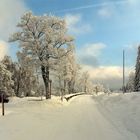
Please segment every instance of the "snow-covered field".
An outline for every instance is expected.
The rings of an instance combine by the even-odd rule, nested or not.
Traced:
[[[40,98],[17,98],[15,97],[10,100],[10,103],[6,104],[6,114],[4,117],[0,116],[0,140],[140,140],[140,109],[139,105],[140,101],[140,94],[132,93],[123,95],[121,94],[114,94],[110,95],[100,94],[99,96],[87,95],[76,96],[68,102],[67,101],[61,102],[59,97],[53,96],[51,100],[47,100],[40,101]],[[1,111],[1,104],[0,109]]]

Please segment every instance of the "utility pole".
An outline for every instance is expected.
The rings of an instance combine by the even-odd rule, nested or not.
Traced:
[[[123,90],[123,95],[125,92],[125,51],[123,49],[123,88],[122,86]]]

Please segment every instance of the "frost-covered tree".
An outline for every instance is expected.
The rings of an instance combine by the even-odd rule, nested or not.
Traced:
[[[84,91],[86,94],[88,87],[89,74],[88,72],[84,72],[81,78],[82,83],[83,82]]]
[[[14,70],[13,66],[14,68],[14,62],[13,64],[12,59],[11,57],[6,55],[6,57],[5,55],[1,62],[5,65],[7,70],[8,70],[12,73]]]
[[[140,91],[140,45],[138,48],[138,53],[136,65],[135,72],[134,86],[134,88],[135,91]]]
[[[58,94],[62,97],[60,98],[63,99],[63,95],[66,93],[66,89],[68,77],[69,68],[68,65],[68,61],[67,56],[69,53],[68,54],[63,56],[64,57],[58,57],[58,59],[54,61],[55,66],[54,64],[52,68],[53,81],[55,81],[55,87],[54,87],[57,92],[56,94]],[[58,56],[62,56],[66,50],[61,48],[62,49],[59,49],[57,53],[58,53]]]
[[[18,52],[17,54],[19,65],[18,63],[19,67],[18,73],[19,81],[19,90],[18,88],[19,96],[21,95],[28,96],[29,96],[36,93],[37,95],[39,85],[36,84],[38,84],[38,80],[35,72],[36,67],[35,66],[30,64],[30,60],[27,56],[26,58],[26,54],[24,54],[24,50],[23,52]]]
[[[56,84],[57,86],[57,88],[61,97],[62,101],[63,99],[63,97],[66,91],[66,82],[68,77],[67,76],[68,69],[67,64],[67,57],[65,56],[63,57],[62,57],[57,60],[56,66],[55,69],[56,67],[54,74],[55,72],[54,76],[55,75],[57,79],[56,80],[58,84]]]
[[[105,89],[103,85],[99,83],[98,84],[94,84],[93,87],[93,93],[94,91],[97,95],[98,93],[99,92],[103,92],[108,93],[109,91],[109,89],[107,88]]]
[[[58,91],[59,91],[59,95],[60,93],[62,100],[64,95],[65,94],[69,93],[69,94],[74,92],[75,90],[75,84],[77,79],[76,79],[78,74],[79,68],[77,63],[76,62],[75,58],[74,47],[68,54],[62,57],[59,57],[59,60],[58,58],[54,67],[54,72],[53,74],[55,78],[54,79],[56,87],[55,87],[57,92]],[[62,51],[66,51],[61,49],[62,50],[58,52],[60,56],[65,52]]]
[[[133,72],[132,71],[129,75],[128,81],[126,85],[126,90],[130,91],[128,92],[133,92],[134,90],[134,85],[135,73]]]
[[[71,46],[72,44],[73,38],[68,35],[67,36],[67,31],[65,22],[63,19],[53,16],[47,15],[41,16],[37,16],[33,15],[30,11],[22,16],[20,21],[17,26],[21,29],[19,31],[11,36],[10,41],[18,41],[20,46],[25,53],[26,57],[30,58],[31,61],[39,66],[41,70],[46,92],[46,99],[50,98],[49,89],[49,77],[51,61],[52,59],[56,59],[58,58],[57,53],[57,51],[63,47],[65,48]]]
[[[80,70],[80,66],[78,63],[77,65],[76,58],[74,50],[73,52],[69,53],[68,57],[69,69],[69,73],[67,74],[69,74],[68,78],[69,76],[68,83],[68,92],[69,94],[72,93],[76,92],[76,83],[78,80],[78,78]]]
[[[11,73],[11,77],[14,82],[14,84],[13,88],[16,95],[19,96],[23,93],[26,93],[28,96],[30,92],[26,92],[29,91],[30,91],[31,87],[31,79],[30,81],[31,77],[30,73],[32,73],[31,71],[29,74],[29,66],[28,68],[26,67],[25,66],[23,62],[25,62],[25,58],[27,57],[22,56],[22,59],[19,58],[19,52],[18,54],[18,60],[22,60],[18,62],[20,63],[16,63],[12,62],[12,60],[10,56],[5,56],[2,61],[2,63],[6,66],[6,70],[10,71]]]
[[[16,96],[20,96],[21,95],[20,92],[21,78],[20,73],[21,75],[21,70],[19,66],[19,63],[15,62],[17,63],[14,63],[14,72],[12,78],[14,82],[14,88],[15,94]]]
[[[13,89],[12,88],[14,83],[13,82],[11,78],[12,76],[11,72],[8,70],[7,71],[6,65],[4,65],[1,61],[0,63],[0,90],[4,90],[8,95],[13,95],[14,93]]]
[[[90,80],[89,79],[89,75],[88,71],[86,71],[82,73],[80,78],[79,81],[79,86],[81,89],[80,90],[86,93],[88,92],[89,87],[90,83],[89,85]]]
[[[14,62],[13,62],[11,57],[6,55],[6,56],[4,56],[4,58],[2,59],[1,63],[4,64],[7,71],[9,71],[11,73],[11,79],[13,81],[12,87],[11,88],[12,88],[12,93],[14,89],[14,93],[15,93],[15,89],[16,89],[16,84],[15,82],[17,77],[17,73],[16,73],[16,66]],[[13,94],[13,93],[12,94]]]

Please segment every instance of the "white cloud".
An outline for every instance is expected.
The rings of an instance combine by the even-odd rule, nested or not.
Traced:
[[[90,77],[94,83],[101,83],[105,85],[106,86],[108,86],[113,89],[118,89],[122,87],[122,81],[123,71],[122,67],[118,66],[102,66],[95,68],[91,66],[86,65],[82,65],[84,72],[85,70],[89,72],[90,76]],[[128,77],[128,76],[131,71],[133,71],[133,69],[128,67],[125,69],[126,81]]]
[[[66,14],[64,17],[65,20],[68,27],[68,31],[71,33],[78,34],[86,33],[90,31],[91,31],[91,26],[88,24],[83,22],[82,16],[79,14],[71,15],[73,14]]]
[[[3,41],[0,41],[0,60],[2,60],[4,56],[8,54],[8,44]]]
[[[140,1],[138,0],[127,0],[129,4],[134,5],[138,4],[139,2],[140,4]]]
[[[102,8],[98,10],[97,14],[101,17],[105,18],[109,18],[113,16],[113,9],[110,7],[102,7]]]
[[[78,23],[81,19],[81,15],[79,14],[75,15],[67,14],[65,17],[66,22],[67,26],[70,26],[68,27],[73,26]]]
[[[84,64],[86,64],[94,66],[98,66],[98,58],[101,54],[102,50],[106,47],[106,45],[102,43],[95,43],[91,44],[86,44],[85,46],[78,50],[77,51],[78,58],[79,58],[81,63]]]
[[[124,50],[128,51],[132,51],[130,52],[134,51],[137,52],[138,50],[139,45],[140,47],[140,43],[134,43],[130,45],[130,44],[124,46]]]
[[[97,11],[97,15],[102,18],[110,18],[116,15],[119,15],[120,17],[120,12],[118,12],[118,8],[117,6],[119,5],[125,7],[122,9],[126,9],[130,11],[133,10],[133,12],[136,11],[134,12],[139,13],[139,9],[138,11],[140,4],[140,0],[121,0],[119,1],[120,0],[113,2],[108,2],[105,4],[99,7],[99,10]],[[125,13],[121,14],[124,15],[124,14]],[[128,12],[127,13],[128,15]]]
[[[1,0],[0,3],[0,39],[2,40],[6,40],[4,41],[8,40],[9,34],[13,33],[16,29],[16,25],[19,19],[19,18],[27,9],[25,5],[23,0]]]
[[[7,42],[10,35],[11,34],[17,30],[17,27],[16,26],[18,22],[20,17],[27,9],[27,7],[25,5],[23,0],[0,0],[0,61],[4,56],[4,55],[8,54],[8,43],[5,42]]]
[[[95,83],[100,83],[105,85],[106,86],[110,87],[112,89],[118,89],[122,87],[122,82],[123,70],[121,66],[101,66],[99,63],[99,59],[102,54],[104,48],[105,49],[107,46],[103,43],[94,43],[92,44],[88,44],[86,45],[82,48],[78,50],[77,49],[77,54],[79,57],[83,71],[88,71],[90,75],[91,80]],[[127,81],[129,73],[134,70],[132,69],[134,68],[126,67],[125,69],[126,81]]]
[[[83,49],[84,53],[85,54],[91,56],[95,56],[96,57],[100,55],[101,54],[101,50],[105,48],[107,46],[105,44],[101,43],[94,43],[92,44],[86,44]]]

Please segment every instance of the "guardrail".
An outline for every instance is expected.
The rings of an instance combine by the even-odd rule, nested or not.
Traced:
[[[84,92],[82,93],[73,94],[67,97],[65,96],[64,98],[68,101],[72,98],[76,96],[82,95],[86,94]]]

